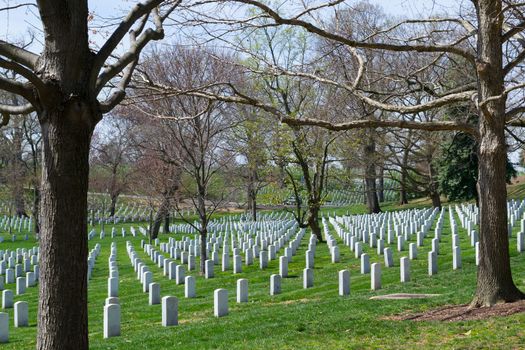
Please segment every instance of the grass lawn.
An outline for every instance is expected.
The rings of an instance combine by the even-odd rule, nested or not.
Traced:
[[[373,248],[365,247],[373,262],[382,262],[382,290],[370,291],[370,275],[361,275],[359,261],[340,239],[341,263],[332,264],[326,243],[319,244],[316,251],[314,275],[314,287],[306,290],[302,288],[302,271],[305,266],[305,254],[309,234],[305,235],[297,252],[289,266],[290,277],[282,280],[282,295],[269,296],[270,275],[278,272],[278,260],[273,260],[265,270],[260,270],[258,264],[243,267],[243,273],[234,275],[231,270],[222,273],[219,266],[215,266],[215,278],[206,280],[195,272],[185,272],[196,277],[197,297],[193,299],[184,299],[184,287],[163,276],[162,269],[155,266],[140,247],[140,237],[116,237],[120,279],[119,294],[121,309],[121,336],[103,340],[102,319],[104,301],[107,295],[108,262],[111,238],[101,240],[97,237],[90,242],[90,249],[98,242],[102,247],[89,284],[89,329],[90,347],[94,349],[198,349],[207,348],[230,349],[353,349],[372,348],[382,349],[417,348],[525,348],[525,314],[517,314],[504,318],[494,318],[480,321],[444,322],[385,321],[385,316],[408,312],[418,312],[449,304],[468,303],[474,293],[476,272],[474,250],[469,244],[465,230],[460,228],[463,270],[452,271],[452,261],[450,228],[447,212],[440,249],[438,275],[428,277],[426,255],[431,245],[433,229],[418,252],[418,259],[411,261],[411,282],[403,284],[399,282],[399,257],[408,256],[408,251],[397,252],[393,245],[395,267],[384,268],[383,256],[378,256]],[[161,305],[148,306],[148,294],[143,293],[124,246],[130,239],[136,251],[154,274],[153,281],[161,284],[161,296],[172,295],[179,297],[179,325],[168,328],[161,327]],[[13,309],[8,310],[10,317],[10,342],[0,346],[1,349],[34,349],[36,331],[37,287],[32,287],[23,295],[15,297],[15,301],[29,301],[30,328],[13,328]],[[516,253],[516,238],[511,239],[511,257],[515,282],[525,291],[525,255]],[[369,300],[371,296],[398,292],[411,293],[435,293],[441,295],[432,299],[387,301]],[[221,318],[213,317],[213,291],[218,288],[228,289],[230,314]],[[338,270],[349,269],[351,273],[351,296],[338,297]],[[236,281],[239,277],[249,279],[249,303],[239,304],[235,302]],[[34,246],[34,241],[1,242],[0,249]],[[168,235],[161,235],[161,242],[168,241]],[[6,289],[15,289],[15,285],[7,285]],[[171,234],[179,239],[182,234]],[[105,232],[112,232],[110,225]],[[118,234],[122,225],[117,225]],[[347,212],[344,208],[336,212]]]

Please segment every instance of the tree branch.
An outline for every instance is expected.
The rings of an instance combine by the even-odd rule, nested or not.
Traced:
[[[305,118],[299,119],[287,117],[282,118],[282,122],[292,126],[316,126],[335,131],[339,131],[364,128],[397,128],[432,131],[444,131],[457,130],[465,132],[477,137],[478,133],[475,127],[469,124],[460,122],[448,121],[424,122],[417,122],[402,120],[357,120],[340,123],[332,123],[327,121],[310,118]]]
[[[36,63],[40,57],[40,56],[31,52],[4,41],[0,39],[0,55],[12,60],[33,70],[35,69]]]
[[[408,44],[402,45],[356,41],[338,34],[332,33],[316,26],[311,23],[295,18],[284,18],[268,6],[257,0],[233,0],[233,2],[242,3],[254,6],[266,13],[275,23],[287,25],[299,26],[310,32],[331,40],[353,47],[384,50],[398,52],[405,52],[409,51],[422,52],[446,52],[458,55],[463,57],[473,64],[475,64],[475,57],[467,51],[458,47],[450,45],[412,45]],[[223,2],[227,0],[220,0]]]
[[[119,25],[103,45],[96,55],[94,61],[92,71],[92,78],[95,78],[99,73],[105,62],[132,27],[141,17],[146,15],[152,11],[157,6],[161,4],[164,0],[150,0],[143,4],[141,3],[136,4],[136,5]]]

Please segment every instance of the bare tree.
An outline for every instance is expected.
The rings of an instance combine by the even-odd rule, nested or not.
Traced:
[[[246,187],[247,209],[251,214],[252,220],[257,221],[257,198],[260,190],[268,185],[269,169],[269,161],[270,155],[268,149],[270,145],[268,141],[271,134],[270,130],[271,128],[268,124],[268,118],[263,117],[258,110],[245,106],[237,106],[232,114],[239,119],[226,135],[226,141],[238,157],[242,158],[238,167],[238,172]]]
[[[101,131],[95,132],[91,146],[91,165],[99,168],[95,174],[91,171],[91,178],[92,188],[96,191],[108,192],[110,199],[109,216],[114,218],[118,196],[127,190],[132,174],[133,169],[132,164],[137,159],[137,152],[133,135],[132,124],[124,118],[111,117],[104,121],[104,130],[110,130],[106,135]]]
[[[219,186],[218,193],[212,193],[212,185],[220,171],[233,161],[235,155],[224,151],[224,133],[232,127],[229,109],[221,102],[214,102],[204,98],[189,96],[171,97],[152,85],[144,87],[142,84],[133,101],[133,106],[143,115],[158,119],[158,123],[164,131],[162,137],[157,140],[157,151],[167,158],[180,164],[182,175],[188,176],[192,181],[180,181],[180,195],[190,200],[196,210],[199,220],[195,223],[185,216],[179,202],[174,203],[176,210],[182,218],[200,233],[200,271],[204,274],[207,255],[207,243],[208,225],[211,217],[224,201],[229,190],[228,186]],[[175,47],[170,50],[166,50],[154,53],[148,59],[148,66],[143,73],[144,79],[152,79],[165,86],[176,86],[183,89],[192,86],[209,86],[231,74],[210,52],[204,49],[186,49],[182,47]],[[178,150],[177,154],[166,152],[165,143],[172,143]],[[150,93],[157,97],[152,102]]]

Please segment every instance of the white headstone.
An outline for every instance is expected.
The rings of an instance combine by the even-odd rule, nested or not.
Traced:
[[[104,306],[104,313],[103,328],[104,338],[108,338],[120,335],[120,304],[109,304]]]
[[[277,274],[272,274],[270,277],[270,295],[276,295],[281,293],[281,276]]]
[[[237,282],[237,303],[249,302],[248,301],[248,280],[246,279],[238,279]]]
[[[19,295],[25,294],[26,288],[26,281],[25,277],[17,277],[16,282],[16,294]]]
[[[368,274],[370,271],[370,259],[368,254],[364,253],[361,256],[361,274]]]
[[[178,324],[178,298],[174,296],[166,296],[162,298],[162,326],[166,327],[173,326]]]
[[[180,265],[176,266],[176,284],[179,285],[184,283],[185,274],[185,270],[184,265]]]
[[[233,258],[233,273],[236,274],[241,273],[242,271],[242,260],[241,255],[235,255]]]
[[[143,274],[142,282],[143,284],[143,292],[145,293],[149,292],[149,286],[153,279],[153,275],[151,271],[145,271]]]
[[[10,290],[6,290],[2,291],[2,307],[3,309],[12,308],[13,306],[13,292]]]
[[[339,295],[341,296],[345,296],[350,294],[350,274],[349,270],[342,270],[338,272],[339,280]]]
[[[437,256],[435,252],[431,251],[429,252],[428,253],[428,274],[431,276],[437,274],[438,269],[437,266]]]
[[[461,254],[461,248],[458,246],[457,246],[453,248],[453,268],[454,270],[461,269],[462,265]]]
[[[214,292],[214,315],[215,317],[219,317],[226,316],[228,313],[228,291],[225,289],[216,289]]]
[[[288,277],[288,258],[285,256],[280,256],[279,259],[279,273],[282,278],[284,278]]]
[[[26,327],[29,325],[28,320],[28,303],[24,301],[19,301],[14,304],[14,326],[17,327]]]
[[[185,279],[185,297],[188,298],[194,298],[196,295],[196,288],[195,277],[191,276],[186,276]]]
[[[305,268],[303,271],[303,288],[305,289],[313,287],[314,277],[312,268]]]
[[[371,266],[371,288],[372,290],[376,290],[381,289],[381,267],[380,263],[373,263]]]
[[[7,343],[9,340],[9,315],[8,313],[0,312],[0,343]]]
[[[108,297],[118,297],[118,278],[114,277],[110,277],[112,278],[108,278]]]
[[[205,278],[208,279],[213,278],[214,276],[214,264],[213,260],[209,259],[205,261]]]
[[[409,246],[409,259],[412,260],[417,259],[417,247],[415,243],[410,243]]]
[[[149,288],[149,305],[155,305],[160,303],[160,284],[156,283],[150,283]]]
[[[409,282],[410,280],[410,261],[407,257],[404,257],[400,258],[400,280],[402,283]]]

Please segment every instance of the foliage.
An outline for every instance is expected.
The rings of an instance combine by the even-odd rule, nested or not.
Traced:
[[[463,133],[458,133],[452,140],[444,145],[442,155],[437,161],[439,177],[439,185],[441,193],[447,196],[450,201],[463,200],[469,200],[477,197],[477,191],[476,187],[478,175],[478,145],[475,139],[470,135]],[[514,165],[507,159],[506,180],[509,184],[511,179],[517,175]]]

